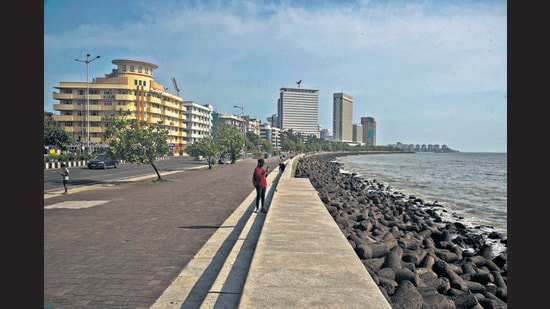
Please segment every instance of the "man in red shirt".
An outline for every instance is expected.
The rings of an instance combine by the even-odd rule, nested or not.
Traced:
[[[265,162],[263,158],[260,158],[256,167],[255,167],[252,179],[252,182],[256,190],[255,212],[258,212],[260,202],[261,200],[261,212],[265,213],[265,197],[266,193],[267,181],[266,177],[268,176],[269,172],[269,165],[264,169],[263,167]]]

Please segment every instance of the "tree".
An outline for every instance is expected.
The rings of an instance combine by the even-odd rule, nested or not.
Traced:
[[[144,164],[150,164],[153,168],[158,177],[159,182],[162,178],[154,162],[158,157],[166,155],[169,151],[169,147],[167,142],[168,134],[168,130],[164,129],[160,123],[154,124],[149,124],[143,120],[138,124],[137,119],[129,117],[132,112],[124,110],[119,110],[112,117],[105,133],[106,140],[109,140],[109,154],[118,159],[139,165]]]
[[[235,164],[236,160],[240,157],[240,151],[243,147],[244,142],[243,135],[238,132],[237,128],[230,126],[226,124],[219,124],[213,128],[213,139],[216,144],[220,146],[220,150],[223,152],[229,153],[231,158],[231,164]]]
[[[44,111],[44,145],[54,145],[58,146],[62,149],[65,150],[69,144],[74,142],[73,136],[68,134],[60,123],[54,120],[53,113]]]
[[[212,138],[208,136],[201,139],[192,144],[187,146],[184,150],[186,153],[193,157],[203,156],[207,161],[209,170],[212,166],[212,165],[216,163],[216,160],[220,153],[220,148],[218,144],[216,144]]]

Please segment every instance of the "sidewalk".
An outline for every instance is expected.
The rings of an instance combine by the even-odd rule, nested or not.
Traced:
[[[236,227],[222,225],[246,199],[253,191],[250,177],[257,160],[245,160],[233,165],[215,165],[212,170],[200,169],[171,174],[165,177],[169,182],[159,183],[143,180],[118,185],[98,186],[89,189],[44,199],[44,307],[65,308],[149,308],[188,264],[217,230],[225,231]],[[253,204],[248,204],[242,222],[253,215]],[[265,162],[272,167],[277,166],[277,158],[270,158]]]

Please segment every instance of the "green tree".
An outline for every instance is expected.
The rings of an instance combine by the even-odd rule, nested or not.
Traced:
[[[154,162],[160,156],[166,155],[170,149],[167,142],[168,134],[168,130],[164,129],[160,124],[148,124],[143,120],[138,124],[137,119],[128,117],[131,115],[131,111],[120,110],[115,114],[111,116],[110,123],[105,132],[105,137],[109,142],[110,147],[108,151],[115,158],[139,165],[144,164],[150,164],[157,175],[159,182],[162,178]]]
[[[224,124],[219,124],[213,128],[213,139],[216,144],[219,145],[221,152],[225,152],[230,154],[231,160],[231,164],[235,164],[236,160],[240,158],[240,151],[243,147],[244,141],[243,136],[235,127]]]
[[[73,136],[68,134],[60,123],[55,121],[53,117],[53,113],[44,111],[44,145],[55,145],[59,147],[65,151],[68,145],[74,142]]]
[[[214,142],[213,138],[208,136],[201,139],[192,144],[187,146],[184,150],[186,153],[193,157],[197,157],[202,156],[207,160],[209,170],[212,169],[212,165],[216,163],[216,160],[221,152],[218,144]]]

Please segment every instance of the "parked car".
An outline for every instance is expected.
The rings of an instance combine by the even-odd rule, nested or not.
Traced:
[[[89,169],[99,168],[106,169],[109,167],[117,168],[118,162],[118,161],[104,154],[101,154],[92,159],[90,160],[89,160],[87,165]]]

